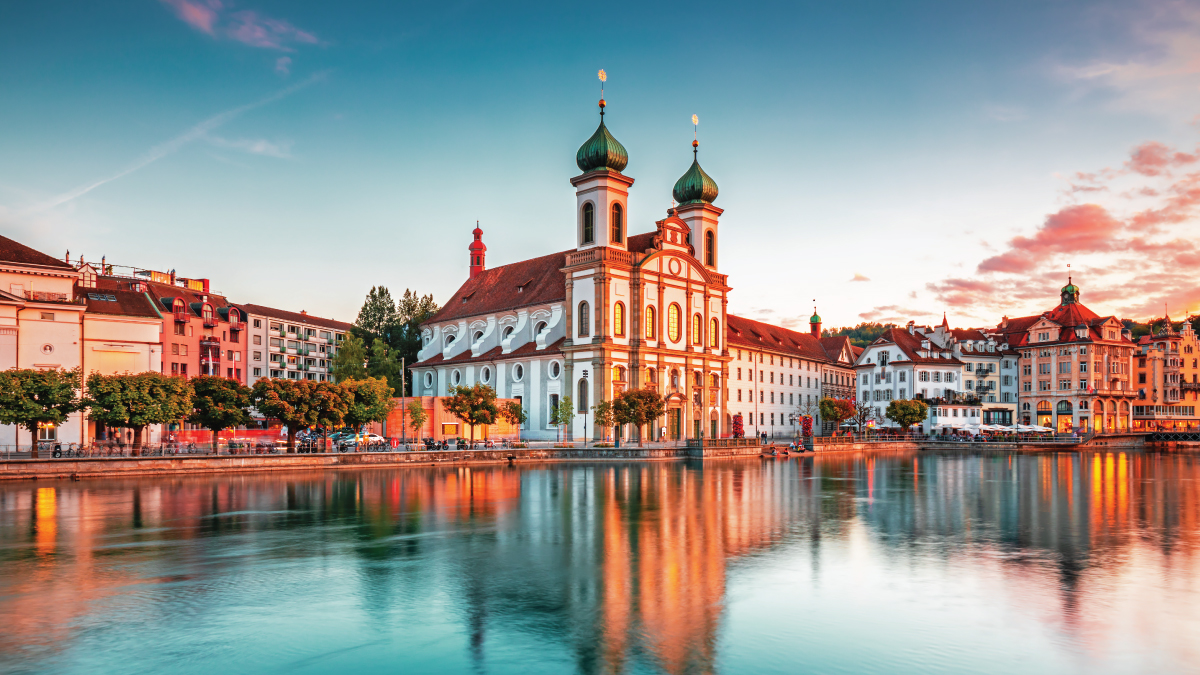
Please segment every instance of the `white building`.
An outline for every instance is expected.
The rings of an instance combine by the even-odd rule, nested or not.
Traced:
[[[353,326],[344,322],[312,316],[303,311],[298,313],[252,304],[239,305],[247,314],[249,341],[247,352],[246,384],[251,387],[259,378],[282,378],[318,381],[332,381],[332,360],[338,347]]]
[[[958,358],[948,326],[944,321],[937,335],[941,342],[927,329],[918,330],[911,321],[906,328],[891,328],[864,349],[859,356],[855,366],[858,376],[859,400],[871,402],[876,409],[876,416],[882,426],[897,426],[884,417],[888,402],[899,399],[923,399],[933,405],[943,401],[952,402],[961,399],[964,363]]]

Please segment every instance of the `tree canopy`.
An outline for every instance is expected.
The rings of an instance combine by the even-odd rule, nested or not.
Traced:
[[[362,339],[350,333],[341,342],[332,360],[332,373],[336,382],[342,382],[349,379],[365,379],[368,375],[366,366],[367,356],[367,349]]]
[[[496,401],[496,392],[490,387],[479,382],[470,387],[464,386],[451,387],[450,396],[444,400],[443,405],[445,409],[470,427],[470,439],[474,441],[474,426],[489,426],[495,423],[500,413]]]
[[[384,421],[394,407],[393,390],[384,379],[370,377],[360,380],[347,380],[341,384],[346,394],[347,409],[344,418],[344,423],[357,431],[364,425],[373,421]]]
[[[252,390],[233,379],[216,376],[208,376],[200,375],[190,380],[194,394],[192,400],[192,409],[186,420],[210,430],[213,438],[212,447],[216,450],[218,442],[219,431],[250,422],[249,408],[252,404]]]
[[[897,324],[889,323],[883,324],[875,322],[863,322],[853,327],[833,328],[822,331],[823,337],[848,336],[853,345],[863,347],[868,345],[890,328],[894,328]]]
[[[924,401],[918,400],[898,399],[890,402],[885,412],[885,416],[907,430],[913,425],[925,421],[929,407]]]
[[[282,378],[264,378],[256,381],[252,391],[254,406],[260,413],[269,418],[277,419],[287,427],[287,453],[295,453],[295,439],[297,432],[320,424],[323,412],[330,403],[328,399],[330,395],[336,395],[338,387],[329,388],[318,386],[330,384]]]
[[[661,395],[655,388],[648,388],[629,389],[621,392],[615,399],[616,424],[632,424],[637,428],[639,447],[643,444],[642,427],[656,421],[665,412],[665,401]]]
[[[72,370],[54,369],[41,370],[27,369],[0,371],[0,424],[10,424],[23,427],[31,433],[32,457],[38,458],[37,436],[39,424],[60,425],[72,414],[86,408],[86,401],[81,394],[82,370],[77,368]]]
[[[846,399],[838,399],[829,397],[821,398],[819,405],[821,418],[834,423],[835,428],[840,426],[844,421],[851,418],[854,414],[855,410],[855,406],[853,401]]]
[[[194,390],[191,382],[182,377],[165,375],[155,372],[144,372],[135,374],[103,375],[99,373],[93,373],[87,377],[87,392],[91,418],[110,426],[131,428],[133,432],[133,448],[138,449],[142,444],[142,432],[147,425],[177,423],[192,414]]]
[[[430,294],[422,296],[407,288],[399,299],[394,299],[387,287],[379,286],[369,290],[354,326],[353,333],[370,348],[369,353],[364,349],[363,360],[373,360],[381,356],[395,363],[403,361],[407,366],[415,363],[421,346],[420,325],[440,309]],[[404,391],[406,395],[411,395],[411,382],[402,387],[399,377],[394,378],[384,373],[390,366],[385,366],[375,369],[368,365],[371,376],[386,377],[397,392]],[[376,352],[373,345],[378,338],[388,349],[384,352]],[[356,375],[347,375],[348,378],[361,379]]]

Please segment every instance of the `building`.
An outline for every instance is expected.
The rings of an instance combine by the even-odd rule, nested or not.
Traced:
[[[1080,289],[1070,281],[1060,292],[1060,305],[1039,315],[1010,319],[1005,317],[993,332],[1019,353],[1020,380],[1019,405],[1020,423],[1051,427],[1060,432],[1124,432],[1131,429],[1131,408],[1138,394],[1132,383],[1135,345],[1121,322],[1112,316],[1100,317],[1079,302]]]
[[[1200,368],[1198,362],[1200,346],[1190,321],[1184,321],[1180,330],[1176,332],[1168,315],[1161,322],[1158,330],[1139,339],[1136,348],[1136,382],[1137,396],[1133,406],[1132,430],[1137,431],[1194,431],[1200,429],[1200,419],[1196,415],[1197,401],[1200,396]]]
[[[483,383],[495,388],[499,397],[520,399],[529,417],[527,438],[555,438],[558,429],[550,423],[550,411],[568,395],[577,414],[567,429],[568,437],[598,438],[612,433],[595,425],[590,407],[629,387],[655,387],[666,397],[666,415],[647,429],[625,432],[657,440],[664,428],[671,439],[728,433],[725,388],[730,357],[725,344],[728,280],[719,270],[721,209],[713,205],[719,188],[698,164],[698,143],[693,142],[693,162],[671,191],[677,205],[647,233],[629,234],[628,194],[635,180],[624,174],[629,155],[604,124],[605,101],[600,101],[601,124],[575,155],[580,174],[570,179],[576,195],[575,248],[489,269],[479,227],[469,250],[471,275],[438,313],[422,325],[422,348],[413,370],[416,395],[444,397],[452,386]]]
[[[283,378],[319,381],[333,381],[332,360],[339,345],[352,328],[351,324],[309,315],[304,311],[297,313],[254,304],[242,304],[247,317],[249,336],[246,385],[251,386],[260,378]]]
[[[973,424],[982,419],[979,403],[973,390],[970,397],[964,395],[963,386],[965,363],[959,356],[960,348],[944,317],[943,324],[936,329],[916,326],[910,321],[905,328],[891,327],[863,350],[855,364],[858,382],[858,400],[874,403],[876,420],[883,426],[896,426],[884,417],[889,401],[901,399],[921,399],[926,401],[932,410],[950,404],[957,404],[954,409],[967,408]]]
[[[833,430],[819,417],[819,401],[824,396],[853,399],[854,364],[855,352],[847,337],[820,338],[820,318],[814,311],[808,334],[732,315],[728,315],[726,341],[731,360],[725,393],[730,417],[726,426],[732,428],[732,418],[741,415],[743,431],[748,437],[759,434],[795,436],[801,433],[801,416],[812,416],[817,423],[815,434]]]

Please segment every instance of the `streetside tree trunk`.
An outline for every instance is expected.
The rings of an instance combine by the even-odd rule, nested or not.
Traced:
[[[287,440],[287,445],[286,450],[287,454],[295,454],[295,440],[297,431],[293,425],[288,425]]]
[[[218,436],[219,432],[216,428],[212,430],[212,454],[218,454],[219,446],[219,438]]]
[[[134,456],[139,456],[142,445],[142,435],[144,426],[133,426],[133,443],[132,447]]]
[[[39,459],[37,432],[38,433],[37,425],[36,423],[30,426],[31,438],[32,442],[31,447],[31,459]]]

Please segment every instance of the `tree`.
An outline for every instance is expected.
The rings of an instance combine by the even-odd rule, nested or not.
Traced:
[[[314,424],[322,428],[323,432],[323,440],[327,443],[328,430],[342,425],[345,418],[349,411],[350,398],[346,385],[329,382],[313,382],[309,384],[311,398],[310,403],[315,409]]]
[[[926,419],[928,407],[925,401],[898,399],[890,402],[885,413],[886,417],[895,422],[907,431],[913,425],[921,422]]]
[[[891,323],[883,324],[875,322],[864,322],[852,327],[827,329],[822,332],[824,337],[849,336],[852,345],[862,347],[867,346],[889,329],[897,326]]]
[[[858,400],[854,404],[853,414],[851,416],[857,426],[860,433],[868,423],[877,419],[877,409],[871,405],[868,401]]]
[[[414,439],[419,440],[421,431],[428,419],[428,414],[421,404],[419,400],[411,400],[408,405],[409,424],[413,431]]]
[[[365,379],[368,375],[365,365],[367,360],[367,350],[363,340],[350,333],[341,343],[332,361],[332,373],[336,382],[342,382],[349,379]]]
[[[528,415],[524,410],[520,402],[516,401],[510,401],[503,404],[500,408],[500,416],[518,429],[518,440],[520,437],[520,429],[528,420]]]
[[[421,296],[407,288],[397,303],[397,316],[400,323],[400,329],[395,337],[389,342],[389,346],[408,364],[416,363],[418,353],[422,347],[420,325],[434,315],[439,309],[431,294]],[[407,395],[412,395],[412,383],[408,382]]]
[[[330,404],[329,397],[341,391],[340,387],[323,387],[331,383],[315,382],[282,378],[263,378],[256,381],[252,390],[254,406],[263,416],[280,420],[287,427],[287,453],[295,453],[295,438],[298,431],[319,425]]]
[[[216,376],[201,376],[191,378],[191,384],[194,394],[192,400],[192,410],[186,421],[199,425],[212,431],[212,447],[215,453],[218,446],[218,434],[222,430],[250,422],[249,408],[252,404],[252,390],[233,379]]]
[[[357,433],[363,425],[373,421],[384,421],[395,405],[392,395],[394,391],[383,378],[367,378],[362,380],[348,380],[340,384],[345,391],[348,405],[344,420],[345,424],[352,427]]]
[[[615,407],[612,401],[604,400],[592,406],[592,410],[595,424],[600,428],[605,430],[603,438],[607,439],[608,430],[617,424],[617,419]]]
[[[479,383],[469,387],[463,386],[451,387],[450,396],[444,400],[443,405],[445,409],[470,427],[470,441],[474,442],[474,428],[478,425],[489,426],[495,423],[499,415],[495,391],[489,386]]]
[[[355,333],[368,343],[378,339],[383,340],[386,344],[390,343],[392,334],[398,330],[401,324],[396,309],[396,305],[388,289],[383,286],[373,287],[368,293],[354,323]]]
[[[415,363],[421,346],[420,324],[436,313],[439,308],[431,295],[421,296],[409,289],[395,302],[386,287],[380,286],[370,289],[353,327],[353,335],[373,346],[374,340],[379,339],[387,346],[392,359],[410,364]],[[412,395],[411,383],[401,383],[398,378],[395,382],[389,377],[392,386],[406,395]],[[371,372],[372,376],[380,377],[380,372]],[[355,379],[359,377],[347,375]]]
[[[561,441],[561,435],[562,427],[571,423],[574,415],[573,404],[569,396],[565,396],[560,399],[559,404],[550,410],[550,423],[557,427],[556,436]]]
[[[796,409],[796,414],[803,430],[804,424],[804,418],[810,418],[809,429],[811,433],[812,422],[821,412],[820,401],[801,394],[799,403]]]
[[[839,428],[845,420],[850,418],[854,415],[855,409],[854,403],[847,399],[837,399],[829,397],[825,397],[820,400],[819,405],[820,414],[822,419],[828,421],[833,422],[835,429]]]
[[[643,427],[652,423],[662,416],[665,410],[665,403],[663,398],[656,389],[647,387],[627,390],[618,395],[615,400],[616,423],[622,425],[631,423],[637,431],[639,447],[643,446]]]
[[[396,351],[388,346],[383,340],[376,338],[372,343],[366,369],[367,374],[371,377],[385,380],[395,393],[404,390],[403,374],[400,361]]]
[[[29,369],[0,371],[0,424],[14,424],[25,428],[31,432],[31,458],[39,458],[37,439],[39,425],[46,424],[60,425],[72,414],[86,408],[86,402],[81,395],[81,370],[77,368],[72,370],[54,369],[43,370]]]
[[[191,382],[182,377],[165,375],[155,372],[144,372],[136,374],[103,375],[99,373],[93,373],[87,377],[87,399],[91,419],[115,427],[130,427],[133,431],[133,447],[136,452],[142,446],[142,432],[147,425],[166,424],[183,420],[194,411],[193,401],[194,391]]]

